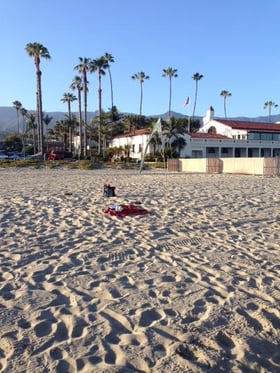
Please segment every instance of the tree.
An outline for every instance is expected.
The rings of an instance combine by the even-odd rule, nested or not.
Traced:
[[[98,119],[99,117],[98,126],[98,153],[100,156],[101,152],[101,137],[102,117],[102,91],[101,84],[102,76],[106,74],[105,71],[108,65],[107,61],[103,55],[102,57],[95,59],[92,60],[90,64],[90,72],[94,72],[96,71],[98,75]]]
[[[107,53],[105,53],[104,56],[106,63],[106,67],[108,70],[110,82],[111,100],[111,118],[113,122],[114,120],[114,111],[113,94],[113,87],[112,78],[111,74],[110,63],[115,63],[114,58],[111,54]]]
[[[186,143],[187,143],[185,138],[180,136],[176,138],[175,138],[173,142],[171,143],[171,147],[178,151],[178,156],[180,159],[180,155],[182,148],[183,150],[186,145]]]
[[[33,154],[34,153],[35,155],[36,151],[36,132],[35,132],[37,128],[36,117],[34,113],[33,112],[29,112],[27,115],[26,130],[27,133],[32,132]]]
[[[17,114],[17,134],[19,135],[20,130],[19,129],[19,112],[22,106],[21,102],[16,100],[16,101],[13,102],[13,106],[16,110]]]
[[[224,99],[224,111],[225,119],[227,119],[226,103],[227,98],[232,96],[230,92],[225,90],[222,90],[220,94],[220,97],[221,95]]]
[[[192,78],[195,82],[195,96],[193,112],[193,118],[194,120],[196,106],[197,102],[198,88],[198,81],[202,79],[203,77],[203,75],[198,73],[195,73],[192,77]]]
[[[22,128],[24,134],[25,132],[25,119],[28,113],[28,112],[25,108],[21,107],[20,109],[20,113],[22,117]]]
[[[78,99],[77,98],[73,93],[71,93],[67,92],[69,93],[64,93],[61,99],[61,100],[63,103],[67,103],[68,113],[69,125],[68,123],[69,131],[69,150],[71,153],[72,149],[72,118],[71,107],[71,103]]]
[[[76,89],[78,93],[78,103],[79,127],[79,137],[80,141],[78,153],[79,160],[81,156],[82,146],[82,120],[81,101],[82,82],[82,80],[80,76],[75,76],[70,86],[71,91]]]
[[[13,134],[8,135],[4,140],[5,149],[8,151],[18,152],[22,150],[22,144],[20,136],[17,134],[11,133]]]
[[[264,104],[264,109],[268,109],[268,114],[269,122],[271,122],[271,113],[272,107],[275,108],[279,107],[278,106],[278,104],[277,104],[272,101],[266,101]]]
[[[84,155],[86,158],[87,144],[87,93],[88,89],[87,87],[88,83],[87,78],[87,74],[89,71],[90,60],[89,58],[85,58],[79,57],[79,62],[80,62],[74,69],[78,71],[81,75],[82,79],[82,87],[84,99]]]
[[[43,119],[42,97],[41,78],[42,73],[40,69],[40,58],[51,59],[49,52],[46,47],[39,43],[35,42],[36,43],[28,43],[25,48],[26,51],[29,57],[33,58],[35,64],[36,76],[36,92],[37,106],[38,124],[39,146],[39,152],[44,152],[44,142]]]
[[[166,141],[166,145],[171,148],[171,142],[172,142],[186,132],[186,125],[185,120],[183,121],[179,119],[181,118],[176,118],[172,117],[166,122],[164,121],[162,122],[163,134]]]
[[[149,79],[150,77],[143,72],[139,72],[135,74],[131,77],[134,80],[138,80],[140,84],[140,106],[139,115],[142,116],[142,110],[143,92],[143,85],[144,81]]]
[[[45,115],[43,115],[43,121],[46,127],[46,140],[47,144],[46,149],[48,153],[49,148],[48,150],[48,126],[52,120],[54,118],[52,117],[47,114]]]
[[[52,136],[57,140],[64,141],[62,142],[67,143],[67,138],[69,134],[68,121],[69,120],[60,120],[58,121],[57,121],[51,132],[52,132]]]
[[[22,145],[24,153],[25,155],[25,138],[26,134],[25,121],[26,117],[28,113],[28,112],[25,108],[21,107],[20,109],[20,113],[22,117]]]
[[[169,119],[171,116],[171,109],[172,91],[172,78],[174,78],[178,77],[177,70],[178,69],[174,69],[171,67],[166,68],[168,69],[163,69],[162,76],[163,77],[168,77],[169,81],[169,110],[168,108],[169,115]]]

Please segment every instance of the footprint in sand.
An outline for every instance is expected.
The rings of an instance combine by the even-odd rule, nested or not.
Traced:
[[[162,315],[154,309],[150,309],[142,312],[139,322],[139,326],[142,327],[146,327],[151,325],[156,321],[160,320],[162,317]]]
[[[5,337],[0,339],[0,366],[2,370],[0,371],[3,371],[7,366],[9,358],[13,355],[14,349],[14,345],[11,339],[9,338],[5,338]]]

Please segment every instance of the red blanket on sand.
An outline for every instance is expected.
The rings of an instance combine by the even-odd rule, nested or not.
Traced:
[[[120,210],[116,210],[115,208],[111,208],[109,205],[104,211],[105,213],[109,215],[114,216],[123,217],[131,215],[144,215],[148,213],[148,211],[140,206],[136,206],[136,205],[131,204],[129,205],[120,205]]]

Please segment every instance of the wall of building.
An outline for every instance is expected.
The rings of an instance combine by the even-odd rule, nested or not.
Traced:
[[[215,120],[212,120],[206,124],[201,128],[200,128],[198,132],[201,133],[208,133],[210,128],[213,127],[217,128],[216,129],[216,133],[221,134],[230,138],[232,137],[232,131],[231,127],[225,125]]]
[[[130,148],[130,157],[136,159],[141,159],[144,150],[149,136],[147,135],[137,135],[139,136],[127,137],[117,137],[112,140],[110,144],[111,147],[123,147],[128,145]],[[151,153],[151,144],[148,148],[147,153]]]

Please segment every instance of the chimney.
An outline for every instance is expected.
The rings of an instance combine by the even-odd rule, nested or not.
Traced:
[[[207,110],[206,115],[203,119],[203,125],[207,124],[210,121],[214,118],[214,108],[211,106],[209,106]]]

